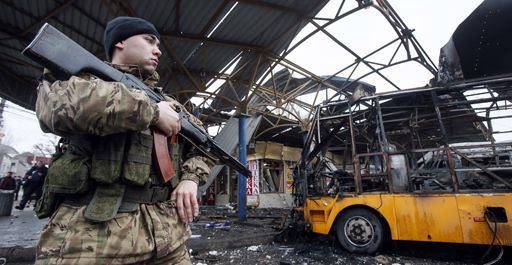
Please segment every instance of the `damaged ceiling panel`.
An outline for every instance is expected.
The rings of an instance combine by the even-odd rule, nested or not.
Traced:
[[[497,50],[487,47],[509,43],[508,36],[485,30],[484,43],[479,46],[463,45],[465,39],[476,39],[483,36],[470,28],[484,16],[488,24],[478,25],[483,31],[489,25],[511,25],[508,7],[498,0],[484,2],[457,30],[448,46],[443,49],[449,57],[443,58],[440,73],[407,26],[387,1],[329,1],[325,0],[307,1],[292,0],[188,1],[89,1],[56,0],[46,1],[23,1],[0,0],[0,68],[1,96],[26,108],[33,109],[36,98],[35,88],[41,72],[40,67],[20,54],[42,24],[48,22],[99,57],[104,58],[102,40],[104,27],[111,18],[122,15],[138,16],[152,21],[162,35],[161,48],[163,53],[158,70],[161,75],[160,85],[196,113],[207,126],[225,126],[227,120],[239,113],[263,115],[255,135],[257,141],[273,141],[296,147],[302,147],[304,132],[309,130],[315,117],[315,106],[321,103],[347,101],[350,105],[365,97],[384,91],[407,89],[397,78],[406,80],[405,84],[414,83],[416,87],[430,87],[448,82],[462,82],[460,78],[445,79],[438,77],[462,69],[465,78],[475,78],[498,73],[470,72],[476,60],[484,60],[488,54],[481,53],[475,56],[474,50],[480,48],[497,58]],[[394,93],[381,103],[382,112],[390,119],[385,123],[390,133],[398,135],[403,132],[404,123],[414,122],[400,106],[418,106],[414,116],[421,122],[420,135],[435,135],[437,129],[431,111],[419,106],[433,101],[426,91],[413,98]],[[463,103],[440,108],[452,113],[453,126],[447,126],[446,133],[462,139],[479,140],[487,125],[485,120],[472,116],[466,101],[466,94],[451,92],[439,92],[440,101],[449,98]],[[297,63],[293,55],[318,36],[336,47],[324,50],[326,58],[315,54],[319,50],[311,51],[307,63]],[[407,74],[391,74],[412,64],[418,66],[429,76],[426,80],[415,80]],[[334,65],[338,68],[329,73],[318,74],[314,60],[329,59],[322,65]],[[369,22],[374,32],[387,32],[389,39],[373,34],[364,34],[361,21]],[[471,119],[479,124],[463,129],[454,125]],[[510,95],[507,87],[493,87],[502,96]],[[362,49],[358,43],[372,43],[372,49]],[[375,127],[359,128],[367,131],[360,134],[371,134]],[[509,54],[503,49],[503,62],[508,61]],[[338,27],[350,22],[356,22],[352,27]],[[428,145],[437,139],[422,140]],[[363,108],[375,108],[369,102]],[[428,78],[433,78],[427,86]]]
[[[0,78],[3,89],[0,93],[3,97],[29,109],[34,110],[36,82],[41,73],[40,67],[22,56],[20,52],[30,41],[40,26],[47,21],[88,50],[104,59],[102,40],[104,28],[107,22],[114,17],[123,15],[142,17],[153,22],[163,37],[161,48],[163,52],[160,69],[165,92],[173,92],[182,89],[200,91],[205,90],[205,84],[213,78],[218,78],[222,70],[237,54],[244,53],[243,58],[251,58],[252,54],[264,51],[279,54],[304,25],[306,21],[322,8],[328,1],[198,1],[97,1],[17,1],[1,0],[0,16],[3,24],[0,30],[0,56],[4,70]],[[241,89],[239,97],[247,94]],[[240,78],[251,79],[242,74]]]
[[[343,68],[354,72],[360,64],[370,71],[365,74],[383,76],[380,71],[406,61],[420,62],[420,66],[430,64],[405,25],[394,16],[394,12],[385,1],[373,2],[349,1],[345,2],[284,0],[266,1],[247,0],[237,1],[164,1],[146,2],[133,0],[127,1],[51,1],[41,2],[0,0],[2,22],[0,48],[1,67],[5,70],[0,75],[2,86],[0,93],[5,98],[30,109],[34,107],[36,82],[41,73],[41,67],[19,54],[43,23],[48,22],[99,57],[104,58],[102,35],[105,25],[111,18],[122,15],[138,16],[152,21],[162,35],[161,48],[163,53],[158,70],[161,75],[161,84],[166,92],[172,94],[201,117],[206,126],[223,126],[234,113],[257,113],[264,116],[256,134],[257,140],[276,141],[300,148],[302,141],[301,132],[308,129],[313,107],[334,93],[344,97],[351,94],[357,87],[361,87],[367,95],[376,92],[375,86],[362,81],[363,76],[343,71],[328,77],[314,74],[315,70],[286,59],[300,44],[317,35],[325,35],[355,59]],[[329,28],[350,16],[364,16],[367,8],[374,8],[389,21],[388,27],[396,34],[392,42],[400,53],[407,51],[409,57],[398,62],[392,55],[388,63],[378,64],[368,59],[379,53],[379,48],[368,55],[358,55],[338,39],[343,32],[331,32]],[[325,7],[339,12],[329,15],[316,16]],[[310,33],[295,39],[299,32],[308,25]]]

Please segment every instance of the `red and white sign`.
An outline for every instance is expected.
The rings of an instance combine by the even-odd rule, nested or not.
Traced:
[[[259,177],[260,170],[260,166],[259,160],[250,160],[252,161],[248,161],[248,168],[251,172],[251,177],[247,178],[247,194],[251,195],[255,194],[259,194],[259,181],[260,175]]]
[[[207,198],[206,197],[207,201],[206,200],[207,205],[214,205],[215,203],[215,185],[210,185],[207,190],[206,194]]]

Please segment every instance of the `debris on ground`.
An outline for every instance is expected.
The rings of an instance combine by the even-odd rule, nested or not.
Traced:
[[[207,244],[208,249],[194,248],[190,249],[193,264],[216,265],[239,264],[249,264],[312,265],[335,264],[374,265],[380,264],[385,265],[448,265],[479,264],[479,255],[470,250],[465,252],[457,247],[451,250],[443,245],[437,248],[432,245],[424,245],[401,243],[395,242],[385,249],[375,255],[352,254],[342,248],[334,236],[324,236],[307,233],[303,224],[291,223],[292,216],[297,216],[297,212],[293,212],[289,209],[249,209],[246,222],[238,222],[237,215],[226,210],[213,207],[201,208],[201,216],[198,221],[191,224],[193,235],[197,235],[195,240],[216,242]],[[259,243],[253,239],[263,235],[269,240],[265,243]],[[229,229],[216,229],[215,225],[220,226],[229,226]],[[213,227],[206,225],[213,223]]]

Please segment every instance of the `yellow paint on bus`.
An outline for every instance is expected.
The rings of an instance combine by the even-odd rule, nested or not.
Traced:
[[[314,197],[308,198],[304,206],[304,218],[314,233],[327,234],[331,232],[336,224],[336,219],[347,209],[355,207],[365,208],[378,214],[384,221],[384,225],[389,228],[391,239],[398,240],[477,244],[491,244],[493,237],[494,222],[486,217],[485,211],[489,207],[503,208],[507,214],[512,212],[512,193],[464,194],[457,193],[435,194],[381,194],[345,195],[341,197]],[[505,223],[503,220],[496,222],[497,229],[496,234],[502,245],[512,246],[512,222],[509,215]]]

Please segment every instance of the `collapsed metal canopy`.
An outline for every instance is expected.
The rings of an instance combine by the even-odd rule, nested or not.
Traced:
[[[0,22],[0,81],[2,85],[1,96],[26,108],[34,110],[36,82],[41,73],[41,68],[19,54],[44,22],[48,22],[101,58],[104,57],[102,41],[104,27],[109,19],[121,15],[136,16],[151,20],[162,34],[162,48],[163,54],[159,68],[162,77],[161,84],[168,93],[194,93],[205,90],[205,84],[220,74],[229,62],[236,58],[240,58],[239,64],[256,64],[254,58],[264,51],[270,54],[279,54],[304,25],[308,18],[314,16],[327,1],[300,1],[296,0],[280,1],[179,1],[71,1],[18,1],[0,0]],[[241,69],[240,77],[249,78]],[[246,66],[249,75],[253,67]]]
[[[36,80],[41,75],[41,68],[18,53],[27,45],[37,30],[44,22],[48,22],[99,57],[103,58],[102,36],[105,25],[111,18],[122,15],[138,16],[152,21],[162,34],[161,48],[163,52],[158,71],[161,75],[161,84],[165,92],[173,94],[182,102],[198,113],[207,126],[222,125],[234,113],[259,113],[264,116],[264,123],[255,134],[263,139],[287,139],[283,132],[290,132],[297,137],[297,132],[309,128],[313,107],[322,101],[350,96],[352,90],[359,86],[374,87],[361,81],[372,75],[381,78],[392,88],[401,90],[401,86],[384,73],[391,68],[409,62],[417,63],[434,75],[436,68],[418,43],[409,29],[385,0],[371,1],[330,1],[326,0],[306,1],[293,0],[187,1],[123,1],[113,0],[91,1],[53,0],[44,2],[0,0],[0,85],[0,96],[29,109],[34,109]],[[348,63],[330,76],[315,75],[315,70],[291,61],[287,56],[317,35],[324,35],[344,53],[332,52],[337,58],[344,58]],[[370,40],[371,36],[361,34],[366,42],[379,43],[371,51],[360,51],[353,45],[341,41],[341,36],[347,32],[336,31],[334,26],[358,15],[365,16],[378,15],[392,34],[389,40]],[[300,38],[293,40],[306,25],[311,29]],[[328,5],[330,12],[328,16],[318,12]],[[312,102],[306,102],[301,96],[311,93]],[[288,74],[283,76],[280,71],[284,68]],[[301,143],[296,137],[293,146]],[[384,56],[379,55],[384,52],[389,52]]]

